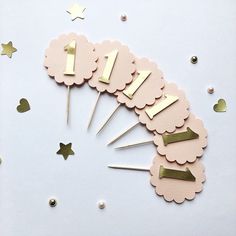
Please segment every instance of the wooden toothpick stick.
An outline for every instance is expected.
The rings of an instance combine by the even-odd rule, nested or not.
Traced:
[[[88,130],[90,126],[94,116],[97,106],[101,93],[102,92],[98,92],[98,95],[92,110],[90,116],[87,128]]]
[[[119,103],[113,111],[106,120],[98,131],[97,134],[99,134],[105,127],[111,119],[120,106],[122,104]]]
[[[120,134],[107,144],[107,146],[112,144],[118,140],[126,134],[128,133],[133,129],[139,124],[141,123],[138,122],[136,123],[124,131]]]
[[[66,108],[67,114],[67,126],[69,122],[70,105],[70,86],[68,86],[67,89],[67,110]]]
[[[133,166],[117,165],[108,165],[109,168],[118,169],[128,170],[143,171],[150,171],[150,167],[143,167]]]
[[[115,147],[115,149],[120,149],[131,148],[137,146],[144,145],[149,143],[153,143],[153,140],[149,140],[145,141],[139,142],[136,143],[128,144],[121,146]]]

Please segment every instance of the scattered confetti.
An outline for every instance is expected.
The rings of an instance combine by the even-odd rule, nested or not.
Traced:
[[[226,101],[223,99],[219,99],[217,103],[217,104],[214,105],[213,108],[215,112],[226,112],[227,106],[226,105]]]
[[[86,8],[82,6],[81,6],[78,4],[73,4],[67,11],[71,16],[71,20],[73,21],[78,18],[83,19],[85,18],[83,12],[84,14],[84,12]]]
[[[209,94],[213,94],[214,92],[214,88],[213,87],[209,87],[207,90],[207,91]]]
[[[13,53],[17,51],[17,49],[13,47],[13,45],[11,41],[10,41],[6,44],[1,44],[1,45],[3,49],[1,53],[1,55],[6,55],[10,58],[11,58]]]
[[[99,201],[98,204],[99,209],[104,209],[106,206],[104,201]]]
[[[66,161],[69,155],[74,155],[74,151],[71,149],[72,145],[72,143],[65,144],[61,143],[60,144],[60,148],[57,152],[57,154],[62,155],[63,155],[63,156]]]
[[[16,108],[19,113],[23,113],[29,111],[30,110],[30,106],[29,103],[26,98],[22,98],[21,100],[20,98],[19,105],[16,107],[18,108]]]
[[[122,22],[123,21],[126,21],[127,19],[127,15],[126,14],[122,14],[120,18]]]
[[[55,199],[49,199],[49,206],[51,207],[55,207],[57,204],[57,200]]]
[[[196,64],[198,61],[198,57],[196,56],[192,56],[191,58],[191,62],[192,64]]]

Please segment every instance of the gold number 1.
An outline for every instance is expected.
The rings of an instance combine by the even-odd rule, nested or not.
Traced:
[[[131,84],[128,88],[123,91],[123,94],[127,96],[128,98],[132,99],[134,94],[149,76],[151,73],[151,71],[138,71],[138,76]]]
[[[118,54],[118,50],[113,50],[113,51],[105,55],[105,58],[107,58],[107,62],[104,69],[102,76],[102,77],[99,78],[99,81],[104,83],[109,84],[110,82],[110,78],[116,59]]]
[[[64,74],[65,75],[75,75],[75,63],[76,47],[76,41],[74,40],[72,41],[64,47],[64,50],[67,52],[66,67]]]
[[[148,115],[151,120],[159,113],[177,101],[178,101],[179,98],[177,96],[169,95],[165,95],[165,99],[155,105],[154,104],[151,108],[147,108],[145,111],[147,115]]]

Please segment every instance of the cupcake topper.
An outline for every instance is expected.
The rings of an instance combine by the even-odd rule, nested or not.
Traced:
[[[164,197],[167,202],[174,201],[177,203],[181,203],[185,201],[185,199],[190,200],[194,199],[196,193],[201,192],[203,187],[203,183],[205,180],[204,168],[200,161],[198,160],[192,164],[188,163],[184,165],[179,165],[176,163],[171,163],[167,161],[164,157],[157,155],[154,159],[153,163],[151,167],[130,166],[122,165],[108,165],[109,168],[118,169],[130,170],[141,171],[150,171],[151,177],[151,185],[154,186],[157,194]]]
[[[141,110],[136,108],[135,111],[139,116],[139,120],[143,125],[144,123],[149,131],[155,131],[160,134],[167,132],[175,132],[176,127],[180,127],[184,125],[185,119],[187,119],[189,115],[189,104],[187,100],[183,91],[178,89],[175,84],[167,83],[163,90],[163,96],[159,99],[157,99],[155,103],[151,106],[147,106]]]
[[[126,86],[126,87],[123,91],[119,91],[114,94],[117,96],[117,101],[122,104],[129,108],[136,108],[141,109],[148,105],[152,105],[156,99],[162,97],[162,90],[164,86],[164,81],[162,72],[159,69],[156,64],[152,62],[145,58],[140,59],[136,58],[135,61],[136,69],[136,73],[134,74],[132,83]],[[109,145],[115,142],[138,125],[140,123],[136,123],[130,127],[111,140],[108,144]]]
[[[156,99],[162,97],[162,89],[164,86],[164,81],[162,72],[158,68],[156,64],[144,58],[140,59],[136,58],[135,61],[136,69],[136,73],[134,74],[132,83],[126,86],[125,90],[116,92],[117,99],[119,103],[124,104],[129,108],[136,108],[141,109],[148,105],[152,105]]]
[[[44,66],[46,67],[48,75],[53,78],[54,78],[57,83],[66,85],[68,89],[67,90],[67,124],[69,120],[70,91],[70,87],[73,85],[82,85],[86,80],[91,79],[92,76],[97,67],[97,56],[94,49],[94,45],[88,42],[84,36],[78,35],[74,33],[71,33],[67,35],[62,35],[57,38],[50,43],[49,47],[46,51],[45,56]]]
[[[197,157],[201,157],[203,154],[203,150],[207,145],[207,132],[204,126],[202,121],[198,119],[191,113],[189,117],[186,121],[183,127],[179,128],[178,127],[174,133],[168,133],[166,132],[161,135],[155,134],[154,139],[154,143],[156,144],[158,153],[165,155],[167,160],[171,162],[175,161],[180,164],[183,164],[187,162],[191,163],[195,161]]]
[[[203,183],[205,180],[204,168],[202,164],[201,164],[199,160],[191,164],[187,163],[183,165],[179,165],[176,163],[172,163],[168,162],[165,158],[157,155],[154,159],[153,165],[150,169],[151,177],[151,183],[155,188],[157,194],[164,197],[167,202],[174,201],[177,203],[181,203],[185,201],[185,199],[190,200],[195,198],[196,193],[201,192],[203,187]]]
[[[96,89],[98,92],[98,96],[95,102],[95,104],[92,110],[88,124],[88,129],[91,124],[100,96],[101,92],[108,92],[109,94],[113,94],[118,91],[120,91],[124,89],[126,85],[132,81],[132,75],[135,71],[134,58],[133,54],[129,51],[128,47],[123,45],[117,41],[106,41],[95,45],[95,49],[99,56],[98,62],[98,67],[91,80],[88,81],[89,86]]]

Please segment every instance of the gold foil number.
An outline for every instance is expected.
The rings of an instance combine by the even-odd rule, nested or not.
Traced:
[[[181,180],[190,181],[195,181],[196,179],[195,177],[187,167],[185,171],[184,171],[172,169],[168,169],[164,167],[161,165],[159,169],[159,178],[169,178]]]
[[[188,127],[187,126],[187,131],[178,133],[170,134],[169,135],[163,134],[162,137],[165,147],[166,146],[169,144],[177,142],[187,141],[188,140],[196,139],[200,136],[198,134],[193,131]]]
[[[128,88],[123,91],[123,94],[127,96],[128,98],[132,99],[134,94],[149,76],[151,73],[151,71],[138,71],[138,76],[131,84]]]
[[[178,101],[179,98],[176,96],[169,95],[165,95],[165,99],[161,101],[161,102],[157,104],[152,106],[151,108],[147,108],[145,111],[147,115],[148,115],[151,120],[159,113],[177,101]]]
[[[110,82],[110,78],[116,59],[118,54],[118,50],[113,50],[113,51],[105,55],[105,58],[107,58],[107,61],[103,72],[102,77],[99,78],[99,81],[104,83],[109,84]]]
[[[67,53],[66,64],[66,68],[64,74],[65,75],[75,75],[75,63],[76,47],[76,41],[74,40],[72,41],[64,47],[64,49]]]

